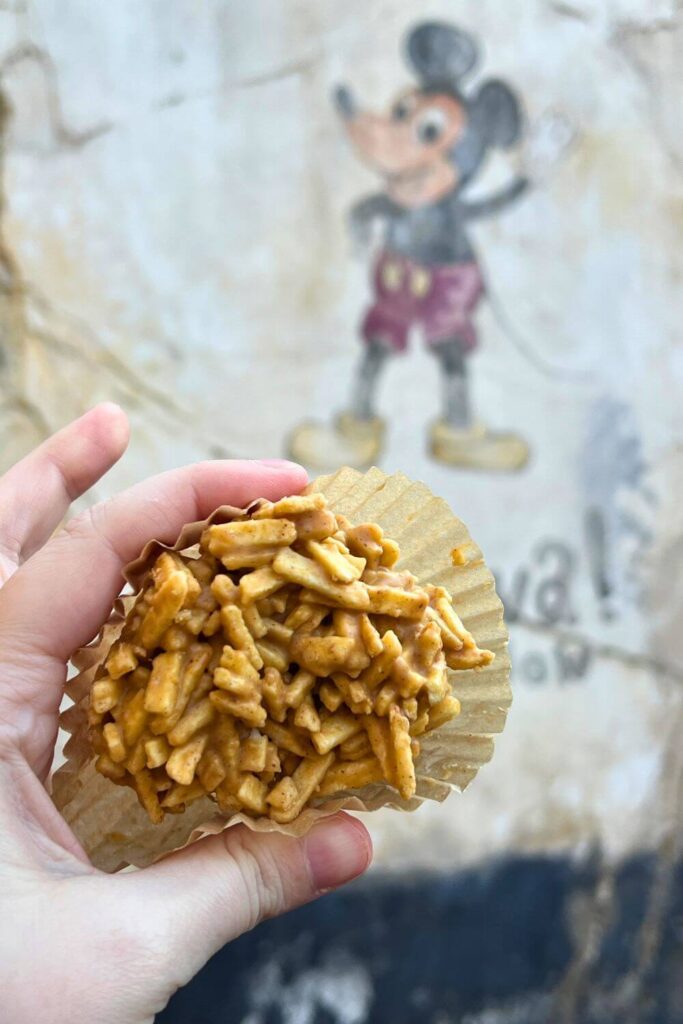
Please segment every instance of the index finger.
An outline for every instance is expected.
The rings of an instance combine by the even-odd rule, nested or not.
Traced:
[[[137,556],[147,541],[153,538],[172,544],[184,524],[204,518],[223,503],[243,506],[259,496],[273,500],[301,490],[307,481],[305,469],[292,463],[228,460],[199,463],[153,477],[76,517],[25,564],[0,591],[0,635],[64,662],[76,649],[89,641],[99,630],[121,588],[123,566]]]
[[[123,411],[113,403],[102,403],[59,431],[0,476],[0,583],[9,577],[21,561],[27,558],[45,542],[63,519],[71,502],[88,490],[120,457],[128,443],[129,429],[127,419]]]

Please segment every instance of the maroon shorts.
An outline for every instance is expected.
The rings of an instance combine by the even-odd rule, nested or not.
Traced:
[[[363,320],[362,335],[366,341],[381,340],[397,352],[406,351],[410,327],[417,326],[422,330],[426,344],[433,347],[445,341],[457,339],[467,353],[476,347],[477,335],[472,319],[473,312],[484,290],[483,278],[476,262],[428,266],[420,264],[386,250],[380,255],[374,270],[375,300]]]

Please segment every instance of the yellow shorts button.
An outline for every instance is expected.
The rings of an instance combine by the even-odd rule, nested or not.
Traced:
[[[431,274],[426,270],[422,268],[417,268],[412,271],[410,282],[410,288],[411,292],[415,297],[420,298],[424,297],[429,291],[431,284]]]
[[[397,291],[401,286],[403,275],[403,270],[399,263],[388,262],[383,265],[381,276],[383,286],[390,291]]]

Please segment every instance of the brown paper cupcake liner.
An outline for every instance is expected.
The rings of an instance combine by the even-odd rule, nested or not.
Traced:
[[[461,702],[461,715],[421,738],[422,750],[416,762],[417,795],[405,801],[387,783],[372,784],[356,792],[325,799],[303,811],[295,821],[283,826],[267,818],[252,818],[238,813],[226,819],[208,797],[192,804],[182,815],[167,816],[160,825],[152,825],[132,789],[115,785],[96,772],[87,729],[87,704],[91,685],[113,642],[117,639],[134,596],[121,596],[96,640],[76,653],[71,661],[78,672],[66,686],[73,704],[61,716],[60,724],[70,735],[64,749],[65,762],[52,778],[53,800],[97,868],[111,872],[129,865],[141,867],[174,850],[240,822],[255,831],[275,831],[302,836],[316,820],[340,810],[372,811],[383,806],[411,812],[426,799],[441,801],[454,789],[463,790],[493,754],[493,736],[503,729],[510,702],[508,636],[492,575],[463,523],[455,517],[445,500],[435,497],[424,484],[412,481],[400,473],[388,476],[375,467],[364,474],[346,467],[309,485],[309,490],[323,492],[334,512],[342,513],[353,523],[376,521],[401,548],[399,567],[411,570],[422,582],[443,585],[452,594],[456,611],[481,647],[494,651],[495,661],[483,669],[448,672],[452,690]],[[150,540],[139,557],[124,569],[124,578],[136,594],[161,550],[191,551],[208,524],[229,521],[245,511],[224,505],[204,521],[185,525],[173,546]]]

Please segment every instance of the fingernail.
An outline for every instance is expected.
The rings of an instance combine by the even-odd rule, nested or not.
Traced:
[[[283,459],[260,459],[256,461],[261,465],[271,468],[298,468],[298,464],[294,463],[289,460]]]
[[[105,400],[92,407],[90,411],[93,409],[98,409],[105,410],[109,413],[113,413],[119,415],[124,414],[122,407],[117,403],[110,400]]]
[[[314,827],[304,840],[304,850],[315,889],[320,892],[338,887],[355,878],[366,870],[372,857],[372,847],[370,838],[365,828],[357,819],[344,815],[326,819]]]

